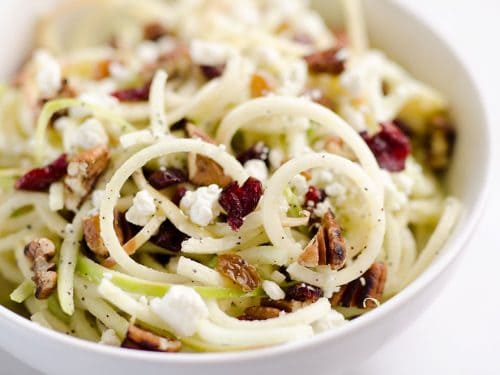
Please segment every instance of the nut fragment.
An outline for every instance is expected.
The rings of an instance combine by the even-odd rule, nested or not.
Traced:
[[[207,157],[193,153],[188,153],[188,175],[190,182],[196,185],[206,186],[208,185],[215,184],[219,186],[224,187],[232,181],[231,177],[225,175],[222,167],[213,160]],[[208,143],[215,144],[215,143],[209,136],[196,126],[190,123],[188,123],[185,128],[187,133],[190,138],[196,138]]]
[[[152,22],[145,25],[143,31],[143,36],[145,40],[156,41],[170,34],[169,30],[159,22]]]
[[[299,264],[308,267],[315,267],[321,265],[329,265],[333,270],[337,270],[343,267],[345,263],[347,251],[346,250],[345,244],[339,224],[336,222],[334,214],[329,209],[323,217],[321,226],[316,234],[303,251],[298,260]]]
[[[217,259],[216,270],[240,286],[243,290],[248,292],[256,289],[260,284],[260,277],[255,267],[247,262],[240,256],[236,254],[222,254]]]
[[[99,215],[96,215],[83,219],[83,230],[84,238],[89,249],[97,255],[103,257],[107,257],[109,253],[104,244],[100,231],[100,224]],[[114,226],[115,232],[121,244],[124,242],[124,234],[120,224],[120,220],[119,213],[115,212],[114,222]]]
[[[70,161],[67,168],[67,175],[64,180],[65,188],[65,202],[66,208],[73,211],[77,210],[83,200],[92,189],[98,178],[107,167],[109,160],[109,152],[107,146],[103,145],[98,145],[79,154]]]
[[[303,307],[304,303],[301,302],[296,300],[285,299],[277,300],[273,300],[269,298],[262,298],[261,301],[261,306],[267,307],[271,307],[288,313],[295,311]]]
[[[25,246],[24,251],[25,256],[33,263],[31,268],[34,274],[33,279],[36,287],[35,296],[38,299],[47,299],[56,288],[57,281],[56,264],[49,262],[55,256],[55,246],[53,242],[46,238],[41,238],[32,241]]]
[[[124,348],[160,352],[178,352],[181,348],[181,342],[177,340],[171,340],[167,338],[159,336],[151,332],[142,329],[131,324],[128,329],[126,337],[121,346]]]
[[[247,320],[251,321],[256,320],[265,320],[273,318],[276,318],[280,316],[281,310],[277,308],[272,307],[260,306],[252,306],[245,309],[245,314],[239,317],[238,319],[243,320]]]
[[[383,263],[377,262],[372,265],[361,277],[352,281],[347,284],[342,286],[338,292],[334,294],[330,301],[333,306],[368,308],[373,308],[377,306],[383,294],[387,273],[387,266]]]
[[[427,137],[428,157],[428,164],[434,171],[439,172],[445,171],[449,164],[456,136],[454,127],[446,117],[442,115],[437,115],[432,117],[429,123],[429,133]]]
[[[342,48],[330,48],[330,49],[319,51],[307,56],[304,58],[308,66],[310,71],[314,73],[326,73],[334,75],[339,75],[345,70],[346,58]]]

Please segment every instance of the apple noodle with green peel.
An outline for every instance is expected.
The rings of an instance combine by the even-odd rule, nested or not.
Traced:
[[[450,162],[454,134],[443,95],[415,79],[379,51],[369,49],[359,2],[344,1],[346,32],[330,30],[305,1],[142,1],[72,1],[46,16],[41,22],[37,49],[11,84],[0,87],[0,273],[12,288],[11,301],[24,305],[32,321],[51,329],[103,344],[158,351],[233,351],[291,342],[348,324],[348,320],[376,308],[415,279],[432,261],[448,238],[460,214],[460,202],[445,194],[440,177]],[[122,21],[99,25],[101,17],[83,17],[63,33],[60,22],[86,6],[104,16],[117,13]]]

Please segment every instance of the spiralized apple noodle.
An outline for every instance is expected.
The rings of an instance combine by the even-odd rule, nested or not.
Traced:
[[[378,50],[369,49],[359,2],[344,0],[347,35],[329,29],[305,1],[244,0],[120,1],[69,1],[41,19],[36,51],[11,83],[0,89],[0,273],[13,289],[11,300],[24,305],[31,320],[48,328],[88,340],[119,345],[133,323],[164,338],[181,340],[184,351],[232,351],[272,345],[309,337],[328,329],[338,329],[350,318],[368,312],[403,289],[423,272],[446,242],[460,214],[460,202],[446,194],[431,159],[439,147],[429,143],[433,118],[448,118],[446,98],[414,78]],[[230,228],[230,210],[215,201],[208,209],[209,221],[201,224],[184,202],[175,201],[176,187],[155,189],[148,173],[174,167],[187,173],[192,155],[216,161],[224,175],[241,186],[251,177],[259,179],[264,190],[258,205],[245,215],[242,227]],[[107,146],[111,162],[73,210],[67,205],[67,177],[40,189],[13,188],[16,181],[31,169],[46,165],[64,153],[71,159],[97,144]],[[300,259],[327,211],[334,213],[345,245],[345,265],[336,269],[328,264],[306,264]],[[173,322],[152,307],[180,284],[200,295],[205,312],[188,335],[179,334]],[[26,255],[25,245],[38,238],[50,238],[56,249],[57,289],[47,298],[36,298],[32,261]],[[396,124],[398,136],[412,142],[412,154],[403,156],[403,168],[388,167],[368,138],[378,136],[386,123]],[[268,319],[241,319],[250,306],[258,306],[264,298],[277,303],[294,299],[287,290],[301,281],[322,294]],[[232,254],[257,271],[262,286],[248,290],[215,265],[226,254]],[[131,211],[141,210],[138,191],[151,198],[155,205],[125,244],[116,229],[116,212],[125,213],[126,220],[138,224]],[[109,256],[103,258],[90,251],[84,237],[84,220],[98,214],[99,236]],[[168,221],[184,236],[179,249],[159,247],[153,240]],[[333,47],[336,55],[328,64],[343,64],[339,72],[318,71],[306,57]],[[213,142],[187,136],[182,126],[187,122],[208,135]],[[265,148],[264,156],[242,160],[235,157],[257,145]],[[374,264],[381,265],[388,276],[375,281],[365,280]],[[179,185],[197,194],[204,183],[194,183],[189,169],[189,180]],[[308,202],[304,196],[312,188],[323,192],[321,202]],[[363,299],[363,307],[346,301],[347,290]],[[211,187],[221,203],[221,186]],[[181,306],[189,320],[191,307]],[[442,139],[441,150],[452,148]]]

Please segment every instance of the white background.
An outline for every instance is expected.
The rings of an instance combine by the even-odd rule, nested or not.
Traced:
[[[487,207],[480,225],[471,239],[457,272],[438,300],[409,328],[388,345],[382,348],[350,375],[451,374],[500,374],[500,237],[495,236],[500,230],[500,200],[495,193],[500,186],[500,173],[495,173]],[[406,4],[429,20],[430,24],[455,46],[457,52],[472,69],[480,85],[489,109],[496,139],[500,138],[500,0],[397,0]],[[0,375],[40,375],[0,351]],[[496,164],[500,166],[500,159],[495,155]]]

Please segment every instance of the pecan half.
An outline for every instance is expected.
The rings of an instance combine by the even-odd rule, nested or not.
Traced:
[[[273,318],[276,318],[280,316],[281,310],[277,308],[272,307],[260,306],[252,306],[245,309],[245,314],[237,318],[240,320],[247,320],[251,321],[256,320],[265,320]]]
[[[104,244],[101,236],[100,229],[100,224],[99,215],[96,215],[83,219],[83,232],[86,243],[90,250],[97,255],[103,257],[109,256],[109,253]],[[124,243],[124,234],[120,224],[120,220],[119,213],[115,211],[114,223],[114,227],[115,231],[120,243]]]
[[[453,149],[456,136],[455,129],[447,118],[442,115],[437,115],[432,117],[429,123],[429,134],[428,132],[426,143],[428,151],[428,164],[435,172],[442,172],[448,167]]]
[[[240,256],[236,254],[223,254],[217,257],[216,270],[233,281],[235,283],[239,285],[243,290],[248,292],[256,289],[260,284],[260,277],[255,267],[247,262]]]
[[[67,175],[64,180],[65,188],[65,204],[66,208],[73,211],[77,210],[83,200],[92,189],[98,178],[105,170],[109,162],[109,152],[107,146],[103,145],[98,145],[79,154],[70,161],[67,168]]]
[[[338,292],[334,294],[330,301],[333,306],[368,308],[373,308],[377,306],[383,294],[387,273],[387,266],[383,263],[377,262],[372,265],[361,277],[352,281],[347,284],[342,286]]]
[[[131,324],[128,329],[126,337],[121,346],[124,348],[160,352],[176,352],[180,351],[182,345],[180,341],[176,340],[171,340],[167,338],[159,336],[153,333],[140,328]]]
[[[188,173],[189,181],[196,185],[207,186],[205,185],[215,184],[224,187],[232,181],[231,177],[225,175],[222,167],[213,160],[207,157],[193,153],[188,153]],[[187,123],[185,128],[187,133],[190,138],[197,138],[208,143],[215,144],[215,142],[205,133],[200,129],[191,123]]]
[[[30,242],[25,246],[24,251],[25,256],[33,263],[31,268],[34,274],[32,279],[34,282],[36,287],[35,296],[38,299],[47,299],[56,288],[57,281],[56,264],[49,262],[54,256],[56,251],[54,243],[46,238],[40,238]]]
[[[341,229],[335,219],[335,215],[329,209],[328,212],[323,216],[322,223],[317,233],[309,243],[299,257],[298,262],[302,265],[308,267],[315,267],[319,265],[329,265],[333,270],[337,270],[343,267],[345,263],[347,253]]]

